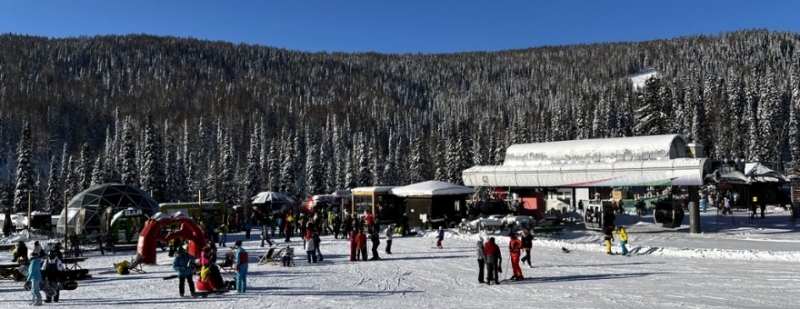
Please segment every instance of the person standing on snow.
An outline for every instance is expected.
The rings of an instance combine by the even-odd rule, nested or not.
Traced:
[[[34,251],[30,253],[28,275],[26,281],[31,283],[31,295],[32,299],[31,304],[35,306],[42,306],[42,298],[40,290],[40,283],[42,279],[41,268],[42,267],[40,258],[38,252]]]
[[[235,254],[234,269],[236,272],[236,287],[238,293],[242,293],[246,292],[246,281],[248,269],[248,254],[246,250],[242,247],[242,241],[238,239],[235,243]]]
[[[484,283],[484,279],[485,257],[485,249],[482,236],[481,238],[480,236],[477,242],[477,257],[479,268],[479,274],[478,279],[479,283]]]
[[[366,261],[367,259],[367,238],[363,231],[364,230],[359,230],[358,234],[356,236],[356,241],[357,249],[359,254],[358,259],[361,261]]]
[[[60,289],[56,288],[60,279],[60,273],[64,270],[64,266],[61,261],[59,257],[60,253],[56,250],[51,250],[46,261],[42,265],[42,274],[47,284],[51,286],[55,292],[55,295],[51,298],[50,296],[46,296],[45,302],[50,303],[51,301],[58,302],[60,295]]]
[[[437,238],[436,246],[437,248],[442,249],[442,241],[444,237],[444,231],[442,226],[440,226],[438,230],[436,240]]]
[[[628,235],[625,228],[623,226],[619,226],[618,228],[618,232],[620,236],[620,242],[621,254],[626,256],[628,252],[627,247]]]
[[[525,254],[525,255],[521,260],[524,264],[526,261],[530,268],[532,268],[531,259],[530,253],[532,248],[532,242],[534,238],[529,229],[527,228],[523,230],[523,235],[521,239],[522,245],[523,250],[524,248]]]
[[[604,240],[606,247],[606,253],[610,255],[613,254],[612,251],[613,234],[614,230],[614,225],[606,225],[604,229],[603,230],[604,236]]]
[[[522,280],[523,278],[521,269],[519,265],[520,259],[520,252],[522,248],[522,243],[520,239],[513,233],[508,236],[510,236],[509,251],[510,249],[511,264],[513,271],[513,275],[509,280]]]
[[[194,296],[195,294],[195,288],[194,283],[192,279],[193,270],[191,264],[195,258],[191,255],[182,247],[179,247],[177,256],[173,259],[173,269],[177,272],[179,280],[179,293],[182,298],[185,292],[185,284],[189,283],[188,284],[191,295]]]
[[[376,228],[374,228],[371,233],[372,250],[372,256],[371,260],[380,260],[380,258],[378,254],[378,249],[380,242],[379,237],[379,233]]]
[[[320,249],[321,239],[318,232],[317,234],[316,232],[314,233],[313,234],[313,240],[315,244],[317,260],[321,262],[322,260],[323,262],[323,256]]]
[[[305,249],[307,256],[307,260],[309,264],[317,262],[315,242],[312,235],[311,230],[308,230],[305,239]]]
[[[391,249],[392,242],[392,238],[394,231],[394,226],[393,224],[389,224],[385,233],[386,237],[386,247],[385,252],[388,254],[392,254]]]
[[[487,274],[486,283],[490,285],[493,280],[495,284],[499,284],[499,273],[500,271],[499,266],[502,261],[502,259],[499,247],[495,242],[494,237],[490,237],[484,248],[485,264],[486,262]]]

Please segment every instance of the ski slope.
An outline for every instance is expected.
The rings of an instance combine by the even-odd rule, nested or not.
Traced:
[[[92,279],[80,281],[78,290],[62,292],[61,302],[45,305],[64,308],[445,308],[664,308],[792,308],[800,301],[796,288],[799,282],[800,236],[794,227],[778,223],[787,217],[777,214],[760,222],[708,226],[712,232],[693,235],[683,230],[660,231],[641,223],[628,227],[633,256],[605,255],[600,233],[578,229],[568,230],[561,239],[538,239],[534,241],[533,268],[522,267],[527,280],[488,286],[478,283],[475,247],[478,236],[447,232],[443,249],[435,249],[433,235],[394,238],[392,256],[384,253],[382,239],[380,261],[349,262],[348,242],[323,235],[322,248],[326,261],[309,266],[298,254],[295,267],[285,268],[278,265],[257,265],[257,257],[265,251],[256,237],[243,243],[251,255],[248,290],[245,294],[232,293],[204,298],[178,297],[178,280],[161,280],[173,273],[167,252],[159,252],[158,265],[144,265],[146,274],[117,275],[111,265],[134,254],[129,252],[100,256],[98,252],[88,252],[89,260],[80,265],[91,270]],[[0,286],[0,308],[27,306],[30,293],[22,290],[22,283],[2,280]],[[503,276],[509,276],[507,237],[496,234],[499,243],[503,252]],[[1,252],[0,262],[7,262],[11,256],[10,252]],[[238,233],[229,237],[229,243],[244,236]],[[300,249],[303,244],[295,239],[290,245]],[[571,253],[562,253],[561,246],[571,249]],[[233,273],[226,273],[226,279],[233,278]]]

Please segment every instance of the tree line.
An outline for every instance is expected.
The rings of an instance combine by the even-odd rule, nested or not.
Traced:
[[[237,205],[261,190],[281,191],[297,198],[355,186],[398,185],[433,179],[461,183],[460,171],[474,165],[500,164],[509,144],[623,136],[678,133],[704,145],[708,157],[722,159],[738,158],[792,170],[800,155],[800,79],[794,50],[800,41],[797,33],[749,30],[710,36],[695,36],[644,42],[542,47],[518,50],[438,54],[312,53],[260,46],[147,35],[105,36],[54,39],[10,34],[0,35],[0,207],[26,208],[29,191],[36,209],[59,212],[64,200],[96,183],[119,182],[135,185],[152,193],[158,202],[195,200],[199,190],[204,197]],[[660,73],[639,87],[628,77],[647,69]]]

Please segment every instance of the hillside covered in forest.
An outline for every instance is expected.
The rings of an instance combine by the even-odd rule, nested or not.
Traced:
[[[385,184],[400,185],[434,178],[459,183],[461,170],[479,164],[499,164],[508,144],[621,136],[679,133],[705,145],[709,158],[737,158],[788,167],[800,160],[800,65],[794,51],[800,44],[798,33],[747,30],[712,36],[686,37],[644,42],[540,47],[521,50],[443,54],[311,53],[258,46],[149,35],[108,36],[55,39],[8,34],[0,36],[0,207],[20,207],[27,204],[26,191],[33,187],[36,209],[59,211],[63,195],[69,197],[95,183],[124,182],[149,190],[159,202],[195,199],[201,189],[205,198],[239,204],[260,190],[277,190],[299,198],[340,188]],[[641,88],[633,87],[630,76],[654,70],[659,78],[648,79]]]

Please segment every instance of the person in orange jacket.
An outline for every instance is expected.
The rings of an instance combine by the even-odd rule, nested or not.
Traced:
[[[362,262],[367,260],[367,239],[366,234],[364,234],[363,230],[359,230],[359,231],[356,237],[357,252],[360,254],[359,258]]]
[[[513,275],[509,280],[519,280],[523,279],[522,271],[519,265],[520,259],[520,255],[522,247],[522,241],[514,233],[510,233],[510,241],[509,246],[511,259],[511,263],[513,271]]]

